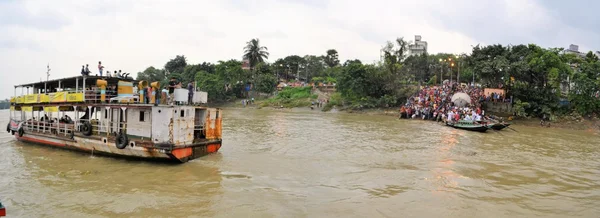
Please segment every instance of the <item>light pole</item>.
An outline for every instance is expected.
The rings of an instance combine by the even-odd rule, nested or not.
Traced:
[[[277,72],[277,83],[281,82],[280,81],[280,76],[279,72],[282,70],[283,66],[283,64],[279,64],[279,68],[280,67],[278,71]]]
[[[450,68],[449,67],[450,71],[450,84],[452,87],[452,77],[453,71],[452,73],[452,68],[454,65],[454,63],[453,63],[451,58],[446,59],[448,60]]]
[[[473,76],[472,84],[473,88],[475,85],[474,80],[475,82],[475,71],[472,72]]]
[[[442,65],[443,63],[443,59],[439,59],[440,65],[440,86],[443,86],[443,69]]]
[[[442,86],[443,84],[443,77],[442,79],[443,69],[444,63],[448,63],[450,72],[450,84],[452,84],[452,67],[454,67],[454,62],[452,62],[452,58],[449,58],[445,59],[439,59],[441,71],[440,73],[441,77],[440,76]]]

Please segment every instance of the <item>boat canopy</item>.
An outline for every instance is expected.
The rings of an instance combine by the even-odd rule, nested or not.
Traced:
[[[18,85],[15,85],[15,88],[24,87],[44,87],[45,84],[48,87],[58,87],[60,82],[60,87],[75,87],[79,79],[79,84],[82,85],[82,80],[85,79],[87,85],[95,86],[96,81],[99,79],[106,80],[109,84],[116,83],[119,81],[125,81],[136,82],[132,77],[124,78],[115,77],[97,76],[81,76],[70,77],[50,80]]]

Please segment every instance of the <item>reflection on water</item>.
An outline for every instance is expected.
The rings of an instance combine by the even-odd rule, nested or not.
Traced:
[[[600,212],[600,149],[597,145],[598,136],[590,132],[515,127],[519,132],[509,131],[481,133],[472,133],[449,128],[434,122],[399,120],[389,117],[297,110],[228,109],[224,117],[224,145],[219,153],[180,165],[169,165],[94,156],[17,142],[7,133],[0,134],[0,198],[12,217],[274,217],[597,217]],[[0,117],[7,121],[7,111],[0,111]]]

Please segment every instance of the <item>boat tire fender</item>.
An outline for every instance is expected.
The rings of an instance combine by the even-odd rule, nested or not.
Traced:
[[[127,134],[119,133],[115,141],[116,143],[116,147],[119,149],[123,149],[127,147],[129,141],[126,135]]]
[[[87,122],[83,122],[83,124],[81,128],[81,132],[86,136],[88,136],[92,135],[92,127],[91,123],[90,123],[86,121]]]
[[[22,137],[24,134],[23,126],[22,128],[21,126],[18,130],[18,133],[19,137]]]
[[[7,126],[7,132],[10,133],[10,123],[8,123]]]

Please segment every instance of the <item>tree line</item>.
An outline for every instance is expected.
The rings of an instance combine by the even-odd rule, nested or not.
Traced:
[[[169,78],[174,77],[184,82],[195,81],[201,89],[208,92],[210,101],[223,101],[247,97],[247,87],[251,86],[254,91],[273,94],[279,81],[294,81],[335,83],[340,97],[338,104],[348,107],[358,108],[381,107],[394,107],[404,104],[409,96],[415,93],[420,86],[441,84],[445,79],[470,84],[474,82],[485,87],[502,88],[507,91],[506,97],[512,96],[515,112],[520,116],[559,115],[575,111],[582,115],[596,115],[600,110],[600,102],[598,98],[600,63],[597,56],[591,52],[581,55],[566,52],[560,48],[543,48],[535,44],[474,46],[470,54],[451,54],[447,53],[410,55],[408,49],[412,43],[401,37],[393,41],[388,41],[382,50],[382,60],[376,63],[363,63],[359,60],[340,61],[338,52],[334,49],[326,50],[322,55],[290,55],[268,63],[269,53],[267,47],[260,44],[259,39],[253,39],[247,42],[243,50],[243,56],[248,64],[246,70],[242,67],[244,63],[234,59],[212,63],[189,64],[185,56],[179,55],[168,61],[162,69],[150,67],[138,73],[137,79],[167,82]]]

